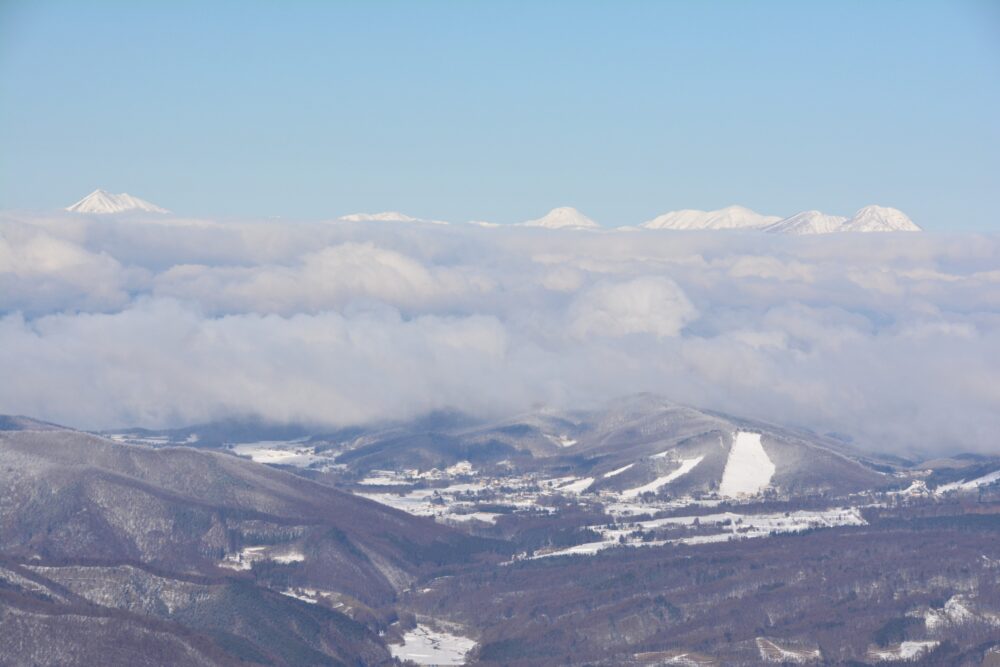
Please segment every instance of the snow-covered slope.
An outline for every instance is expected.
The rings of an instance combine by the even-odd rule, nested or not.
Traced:
[[[713,211],[691,210],[670,211],[644,223],[640,227],[647,229],[695,230],[752,229],[762,228],[779,221],[780,217],[763,215],[741,206],[736,205]]]
[[[681,459],[678,468],[666,475],[658,478],[647,484],[624,491],[622,495],[625,498],[635,498],[647,492],[652,492],[654,493],[664,486],[688,473],[698,465],[704,459],[704,455],[689,459]]]
[[[850,232],[918,232],[922,229],[914,223],[902,212],[894,208],[871,205],[859,210],[848,220],[844,224],[839,231]]]
[[[774,463],[770,460],[761,443],[761,434],[743,431],[738,431],[735,436],[719,487],[719,495],[726,497],[735,497],[756,495],[767,488],[776,469]]]
[[[600,225],[574,208],[570,207],[559,207],[552,210],[544,216],[540,218],[519,223],[521,226],[546,228],[551,229],[599,229]]]
[[[129,211],[140,211],[160,213],[166,213],[170,211],[146,201],[125,193],[117,194],[109,193],[101,189],[97,189],[65,210],[78,213],[87,213],[108,214]]]
[[[920,227],[915,224],[902,212],[893,208],[871,205],[860,209],[850,218],[825,214],[815,210],[801,212],[765,227],[764,232],[797,235],[838,233],[845,232],[887,232],[906,231],[910,232],[921,231]]]
[[[764,231],[774,233],[796,235],[833,233],[839,231],[848,219],[842,216],[828,215],[816,210],[810,210],[801,212],[767,226]]]

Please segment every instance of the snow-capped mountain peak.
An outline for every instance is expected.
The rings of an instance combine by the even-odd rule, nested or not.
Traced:
[[[767,226],[764,231],[771,233],[775,233],[795,235],[818,234],[834,233],[840,231],[847,218],[839,216],[825,214],[817,210],[810,210],[801,212]]]
[[[99,188],[74,204],[66,208],[67,212],[107,214],[129,211],[141,211],[159,213],[168,213],[169,211],[156,205],[125,193],[113,194],[102,189]]]
[[[523,222],[520,226],[537,227],[552,229],[599,229],[600,225],[574,208],[570,207],[559,207],[553,209],[543,217]]]
[[[764,232],[797,235],[849,232],[872,232],[921,231],[920,227],[915,224],[902,212],[893,208],[871,205],[861,209],[850,218],[824,214],[817,210],[803,211],[766,227]]]
[[[743,206],[733,205],[718,210],[708,211],[689,209],[669,212],[658,216],[642,224],[641,227],[647,229],[696,230],[749,229],[758,229],[779,221],[780,217],[759,214]]]
[[[922,231],[920,227],[911,221],[909,217],[897,209],[875,205],[869,205],[856,212],[850,219],[845,222],[841,231],[860,232],[887,232],[902,231],[911,232]]]

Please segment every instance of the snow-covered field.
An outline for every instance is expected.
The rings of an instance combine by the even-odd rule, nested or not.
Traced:
[[[706,515],[669,517],[631,523],[619,524],[614,528],[590,525],[590,529],[601,534],[603,540],[537,554],[536,558],[576,554],[590,555],[614,546],[654,546],[666,544],[681,544],[692,545],[764,537],[775,534],[799,532],[814,528],[828,528],[838,526],[859,526],[867,524],[858,508],[832,508],[823,510],[804,510],[786,513],[754,514],[742,514],[727,512]],[[687,529],[693,532],[696,528],[699,534],[663,539],[645,540],[637,538],[636,534],[672,527]]]
[[[165,446],[173,444],[169,437],[165,436],[139,436],[128,433],[114,433],[112,434],[104,434],[110,439],[116,442],[132,444],[142,444],[158,446]],[[199,437],[195,434],[191,434],[182,444],[195,444],[199,441]]]
[[[477,511],[475,502],[469,501],[467,497],[492,488],[490,482],[478,480],[474,482],[452,484],[446,487],[410,489],[400,493],[384,492],[355,492],[360,496],[417,516],[433,517],[440,522],[457,522],[462,523],[475,520],[493,524],[501,514],[494,512],[485,512]],[[508,507],[512,510],[531,508],[533,503],[523,498],[518,501],[492,503]],[[401,485],[409,483],[393,481],[386,486]]]
[[[220,566],[228,569],[239,570],[250,570],[254,562],[271,561],[286,564],[305,561],[305,556],[301,552],[285,547],[254,546],[246,547],[239,552],[226,555]]]
[[[577,494],[581,493],[588,489],[594,483],[594,478],[590,477],[580,479],[558,487],[559,491]]]
[[[401,660],[410,660],[421,665],[464,665],[466,661],[465,656],[477,643],[473,640],[440,630],[436,630],[420,623],[413,629],[404,634],[404,643],[400,645],[388,645],[394,658]]]
[[[959,594],[950,597],[940,609],[931,608],[924,611],[922,615],[926,628],[931,634],[948,628],[969,623],[980,623],[1000,628],[1000,614],[986,610],[977,611],[973,601],[964,595]]]
[[[882,648],[871,648],[868,652],[868,658],[877,661],[903,661],[912,660],[932,650],[938,646],[940,642],[936,641],[905,641],[898,645]]]
[[[775,466],[765,452],[761,443],[761,434],[737,430],[723,474],[718,493],[725,497],[737,497],[757,494],[767,487],[775,471]]]
[[[228,554],[220,565],[222,567],[235,570],[250,570],[253,562],[267,560],[265,553],[266,547],[262,546],[256,547],[247,547],[236,553],[232,554]]]
[[[285,441],[265,441],[232,445],[231,449],[236,455],[247,458],[259,463],[269,464],[288,465],[304,468],[319,464],[334,467],[332,456],[316,453],[315,447],[305,445],[305,439]]]
[[[571,438],[565,435],[546,435],[546,437],[556,444],[561,447],[571,447],[577,444],[577,440]]]
[[[786,641],[761,637],[756,637],[756,643],[762,660],[768,662],[800,664],[819,661],[823,658],[819,647],[810,647],[806,648],[793,646]]]
[[[366,486],[402,486],[414,483],[410,478],[397,475],[393,471],[375,470],[368,476],[358,481],[358,484]]]
[[[409,485],[423,481],[433,481],[450,480],[461,477],[474,476],[476,472],[469,461],[461,461],[444,469],[433,468],[423,471],[412,469],[399,471],[389,470],[372,470],[367,477],[356,483],[366,486],[400,486]]]
[[[935,492],[941,494],[956,491],[964,492],[965,491],[975,491],[980,487],[990,485],[1000,480],[1000,469],[981,477],[968,481],[964,480],[942,485],[936,488]]]

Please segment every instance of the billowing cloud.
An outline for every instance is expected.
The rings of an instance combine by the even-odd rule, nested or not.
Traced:
[[[90,251],[71,241],[56,237],[38,229],[10,226],[0,229],[0,311],[18,310],[34,314],[66,309],[98,310],[119,308],[127,305],[129,285],[140,280],[145,271],[126,271],[118,261],[106,253]]]
[[[490,289],[491,281],[474,270],[429,267],[408,256],[367,243],[343,243],[307,253],[291,265],[261,265],[234,267],[217,267],[188,264],[173,266],[156,277],[153,293],[159,295],[195,301],[216,311],[292,314],[341,308],[352,301],[361,300],[377,301],[403,308],[417,310],[452,300],[480,294]]]
[[[685,324],[696,316],[696,311],[682,290],[670,279],[658,276],[647,276],[620,282],[601,282],[594,285],[576,298],[570,308],[570,332],[579,338],[585,338],[593,335],[619,337],[631,334],[651,334],[658,337],[678,335]]]
[[[639,391],[657,391],[676,401],[825,432],[847,433],[871,449],[925,452],[1000,451],[994,435],[1000,428],[1000,240],[993,236],[877,235],[799,238],[717,233],[623,232],[532,233],[524,229],[352,222],[141,220],[0,214],[0,412],[26,414],[87,428],[176,425],[242,414],[335,425],[405,417],[445,408],[502,416],[540,403],[569,408]]]

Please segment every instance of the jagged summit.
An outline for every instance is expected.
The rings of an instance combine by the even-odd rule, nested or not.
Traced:
[[[574,208],[570,207],[559,207],[551,210],[543,217],[519,223],[521,226],[554,229],[599,229],[600,225]]]
[[[717,210],[708,211],[689,209],[669,212],[658,216],[642,224],[641,227],[647,229],[699,230],[748,229],[758,229],[779,221],[780,217],[763,215],[742,206],[734,205]]]
[[[168,210],[146,201],[125,193],[113,194],[101,189],[97,189],[74,204],[66,208],[67,211],[78,213],[86,213],[107,214],[131,211],[141,211],[159,213],[169,213]]]

